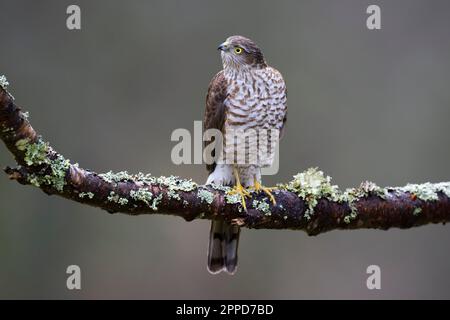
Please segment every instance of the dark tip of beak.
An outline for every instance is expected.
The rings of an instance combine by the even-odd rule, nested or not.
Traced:
[[[217,49],[221,51],[224,51],[225,50],[225,46],[222,44],[220,45],[219,45]]]

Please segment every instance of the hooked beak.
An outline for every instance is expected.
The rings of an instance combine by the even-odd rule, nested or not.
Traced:
[[[226,42],[223,43],[218,46],[218,50],[223,51],[227,50],[229,48],[229,44]]]

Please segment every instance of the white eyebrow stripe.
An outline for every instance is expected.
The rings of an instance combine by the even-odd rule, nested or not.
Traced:
[[[250,53],[249,49],[246,47],[241,45],[237,45],[246,51],[246,53]]]

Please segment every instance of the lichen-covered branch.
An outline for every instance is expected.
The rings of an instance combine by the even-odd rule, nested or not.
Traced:
[[[172,176],[168,177],[156,177],[142,173],[131,175],[126,172],[98,174],[80,167],[57,152],[37,134],[28,121],[28,114],[14,103],[14,98],[5,90],[8,84],[5,77],[0,76],[0,137],[17,162],[17,167],[4,169],[10,178],[26,185],[34,185],[50,195],[55,194],[82,203],[101,208],[111,213],[119,212],[131,215],[160,213],[180,216],[189,221],[197,218],[208,219],[222,219],[251,228],[284,229],[294,229],[303,230],[312,235],[335,229],[349,229],[366,228],[387,229],[392,227],[407,228],[432,223],[444,223],[450,220],[450,182],[438,183],[410,184],[405,187],[392,187],[382,188],[370,182],[363,182],[359,187],[340,191],[337,186],[331,184],[331,179],[315,168],[296,175],[292,181],[278,185],[279,189],[274,192],[276,205],[272,204],[264,194],[253,193],[247,201],[247,212],[243,209],[239,197],[229,194],[229,187],[209,185],[198,185],[192,181]]]

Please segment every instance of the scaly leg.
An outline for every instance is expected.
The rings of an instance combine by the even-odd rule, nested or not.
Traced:
[[[262,191],[267,194],[274,206],[276,203],[276,201],[272,193],[272,191],[277,188],[274,188],[264,187],[255,177],[254,180],[254,187],[253,187],[256,192],[258,192]]]
[[[236,184],[234,188],[230,191],[229,190],[229,194],[239,194],[241,198],[241,202],[243,207],[244,207],[245,211],[247,211],[245,199],[245,197],[250,197],[250,193],[241,185],[238,172],[236,168],[234,166],[233,168],[233,172],[235,176],[236,182]]]

